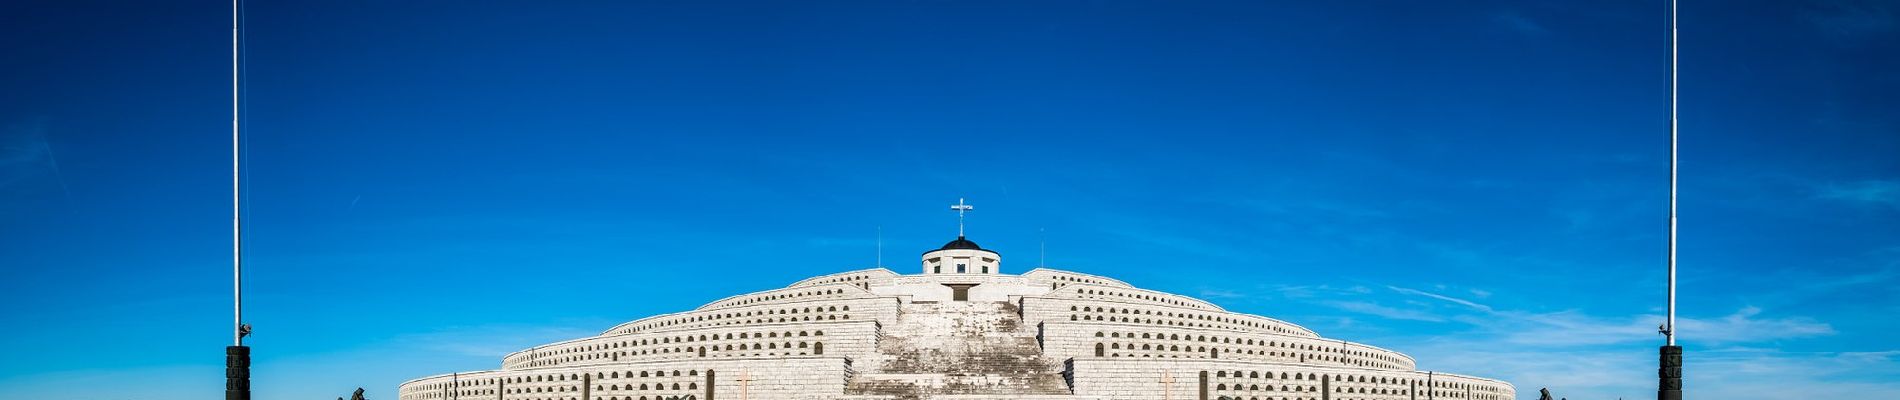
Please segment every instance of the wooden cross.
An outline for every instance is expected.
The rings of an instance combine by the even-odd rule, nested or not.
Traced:
[[[1164,384],[1164,396],[1163,400],[1171,400],[1171,392],[1172,384],[1176,382],[1167,371],[1163,371],[1160,379],[1158,382]]]

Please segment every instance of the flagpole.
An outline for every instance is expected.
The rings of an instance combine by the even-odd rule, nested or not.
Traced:
[[[1669,6],[1670,94],[1669,103],[1670,159],[1669,211],[1667,249],[1667,297],[1666,320],[1661,330],[1665,337],[1665,345],[1659,349],[1658,400],[1682,400],[1682,349],[1676,342],[1677,237],[1678,157],[1678,15],[1677,0],[1671,0]]]
[[[1668,255],[1668,298],[1666,340],[1667,345],[1675,346],[1676,298],[1677,221],[1678,171],[1678,88],[1676,8],[1676,2],[1672,0],[1671,4],[1670,39],[1670,57],[1671,61],[1670,80],[1670,185]]]
[[[239,151],[239,53],[238,0],[232,0],[232,113],[232,185],[233,205],[232,212],[233,234],[233,285],[234,307],[233,346],[243,346],[242,324],[241,287],[241,243]]]
[[[231,132],[232,146],[232,179],[233,277],[233,345],[226,347],[226,400],[250,400],[250,349],[243,345],[243,338],[249,332],[242,319],[241,220],[240,185],[239,109],[240,37],[240,0],[232,0],[231,16],[232,116]]]

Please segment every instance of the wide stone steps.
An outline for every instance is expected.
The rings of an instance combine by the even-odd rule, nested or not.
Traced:
[[[1008,303],[977,302],[927,303],[904,304],[896,323],[880,331],[879,354],[860,360],[862,366],[847,385],[847,398],[882,399],[987,399],[1058,398],[1069,399],[1069,389],[1052,362],[1042,358],[1033,331],[1023,330],[1014,306]]]

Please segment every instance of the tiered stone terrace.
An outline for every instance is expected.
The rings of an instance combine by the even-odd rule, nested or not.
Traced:
[[[1229,312],[1214,304],[1189,297],[1140,289],[1111,278],[1040,268],[1018,275],[1001,274],[1000,256],[962,239],[926,254],[923,274],[903,275],[880,268],[813,277],[783,288],[721,299],[689,311],[644,318],[615,326],[598,335],[534,347],[505,356],[499,369],[432,376],[406,382],[399,387],[400,400],[655,400],[680,398],[897,400],[902,399],[1036,399],[1367,400],[1516,399],[1514,387],[1502,381],[1416,369],[1414,360],[1404,354],[1364,344],[1325,338],[1302,326],[1266,317]]]

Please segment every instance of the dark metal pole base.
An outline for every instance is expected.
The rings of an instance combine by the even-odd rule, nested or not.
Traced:
[[[250,400],[251,396],[249,375],[250,371],[250,349],[246,346],[226,346],[226,370],[227,384],[225,400]]]
[[[1682,400],[1682,348],[1678,346],[1662,346],[1660,350],[1659,387],[1658,400]]]

